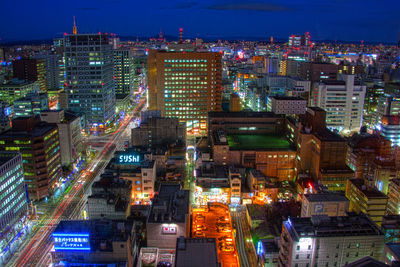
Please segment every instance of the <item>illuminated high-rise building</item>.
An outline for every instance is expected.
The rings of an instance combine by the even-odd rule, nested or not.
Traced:
[[[64,44],[65,52],[65,64],[66,78],[65,87],[68,97],[68,109],[77,112],[83,112],[90,126],[102,128],[111,122],[115,114],[115,94],[113,76],[113,55],[112,46],[109,42],[108,34],[76,34],[66,35]]]
[[[222,100],[222,67],[221,63],[222,57],[220,53],[206,52],[178,52],[150,51],[148,58],[149,110],[161,110],[162,116],[167,117],[174,117],[186,123],[188,134],[201,135],[206,134],[207,126],[207,113],[211,111],[220,111]]]
[[[0,210],[0,252],[2,256],[0,259],[0,264],[2,267],[6,258],[14,253],[17,248],[14,243],[20,235],[19,232],[25,233],[26,231],[24,223],[23,223],[27,216],[28,206],[26,192],[24,183],[23,164],[21,154],[14,152],[1,152],[0,155],[0,199],[1,203]]]
[[[29,198],[39,200],[45,198],[55,191],[60,182],[61,174],[60,145],[59,136],[59,132],[56,124],[51,124],[40,121],[39,117],[21,117],[12,120],[12,129],[4,132],[0,135],[0,150],[5,151],[20,152],[23,160],[25,182],[28,188]]]
[[[46,59],[21,59],[13,62],[13,73],[15,77],[21,80],[32,81],[38,81],[41,91],[47,91],[46,70]]]
[[[115,92],[117,94],[131,94],[133,90],[133,78],[134,74],[133,57],[133,52],[129,49],[120,48],[113,51],[114,65]]]

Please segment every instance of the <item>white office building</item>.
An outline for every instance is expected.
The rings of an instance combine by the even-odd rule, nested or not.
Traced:
[[[336,81],[325,81],[322,83],[316,83],[313,87],[312,93],[310,99],[310,105],[322,108],[326,111],[326,123],[328,127],[334,128],[342,132],[347,133],[355,131],[359,131],[362,124],[364,102],[366,91],[366,86],[354,81],[354,75],[339,75],[339,79]]]
[[[384,234],[375,223],[370,220],[368,216],[361,214],[350,213],[349,216],[335,217],[330,217],[326,215],[321,215],[305,218],[290,218],[284,222],[281,237],[282,241],[280,249],[278,266],[282,267],[286,266],[297,267],[312,267],[317,266],[340,267],[359,259],[368,256],[378,260],[382,260],[384,244]]]

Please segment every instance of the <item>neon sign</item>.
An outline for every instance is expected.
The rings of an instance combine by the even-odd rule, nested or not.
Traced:
[[[139,164],[141,162],[141,158],[139,154],[123,154],[118,156],[118,163],[121,164]]]
[[[54,243],[54,248],[56,251],[69,250],[81,250],[90,251],[90,243],[89,234],[81,233],[63,234],[65,233],[53,233]]]

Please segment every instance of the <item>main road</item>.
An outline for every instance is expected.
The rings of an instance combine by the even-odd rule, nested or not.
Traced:
[[[68,192],[53,210],[50,216],[45,216],[41,222],[37,230],[33,233],[28,242],[24,243],[19,250],[13,257],[7,265],[14,266],[20,267],[27,266],[46,266],[50,265],[51,261],[49,253],[53,245],[51,234],[58,224],[60,220],[76,219],[80,219],[82,210],[85,205],[88,190],[90,189],[91,185],[102,172],[113,155],[116,149],[122,149],[124,146],[124,142],[129,136],[130,130],[128,126],[133,117],[132,115],[127,115],[118,128],[114,133],[101,138],[104,143],[100,148],[95,159],[87,166],[84,172],[88,175],[84,177],[77,177],[72,183]],[[137,113],[135,108],[133,114]],[[94,143],[99,140],[93,140]]]

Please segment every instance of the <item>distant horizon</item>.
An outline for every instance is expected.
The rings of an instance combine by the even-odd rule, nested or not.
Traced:
[[[201,39],[207,42],[226,41],[234,42],[235,41],[242,41],[265,42],[270,43],[270,36],[265,37],[261,36],[227,36],[223,37],[211,36],[187,36],[183,36],[183,40],[191,39],[189,40],[194,40],[197,38]],[[42,41],[42,44],[51,43],[55,39],[64,37],[64,33],[54,34],[54,37],[41,38],[35,39],[14,39],[6,40],[0,39],[0,46],[6,46],[22,44],[27,44],[31,43],[38,44]],[[133,35],[121,35],[111,32],[121,39],[121,42],[130,41],[136,41],[137,37],[141,41],[148,41],[152,38],[157,38],[158,35],[139,36]],[[317,43],[325,43],[352,44],[361,44],[361,40],[340,40],[318,39],[313,39],[310,41]],[[391,46],[392,45],[396,46],[398,42],[388,42],[368,41],[364,41],[364,44],[369,45],[379,45],[379,44]],[[163,38],[166,38],[168,42],[179,41],[179,36],[175,35],[163,34]],[[285,37],[273,36],[275,43],[284,43],[288,42],[289,36]],[[80,34],[90,34],[91,32],[83,32]],[[100,33],[106,33],[105,31]],[[97,32],[92,32],[94,34]]]
[[[72,31],[73,19],[75,15],[78,32],[114,32],[121,36],[156,36],[161,28],[165,35],[177,36],[180,27],[184,29],[183,36],[197,36],[206,39],[231,39],[231,37],[250,39],[257,38],[268,40],[270,37],[286,39],[288,35],[310,32],[312,40],[339,40],[343,42],[359,43],[362,39],[366,43],[377,43],[396,44],[399,38],[400,22],[397,15],[400,8],[400,1],[396,0],[381,1],[377,0],[324,0],[211,0],[196,1],[190,0],[172,0],[168,1],[152,0],[144,1],[114,0],[55,1],[45,0],[23,1],[19,4],[9,1],[2,3],[3,12],[0,25],[0,38],[5,42],[11,42],[29,40],[51,39],[58,34]]]

